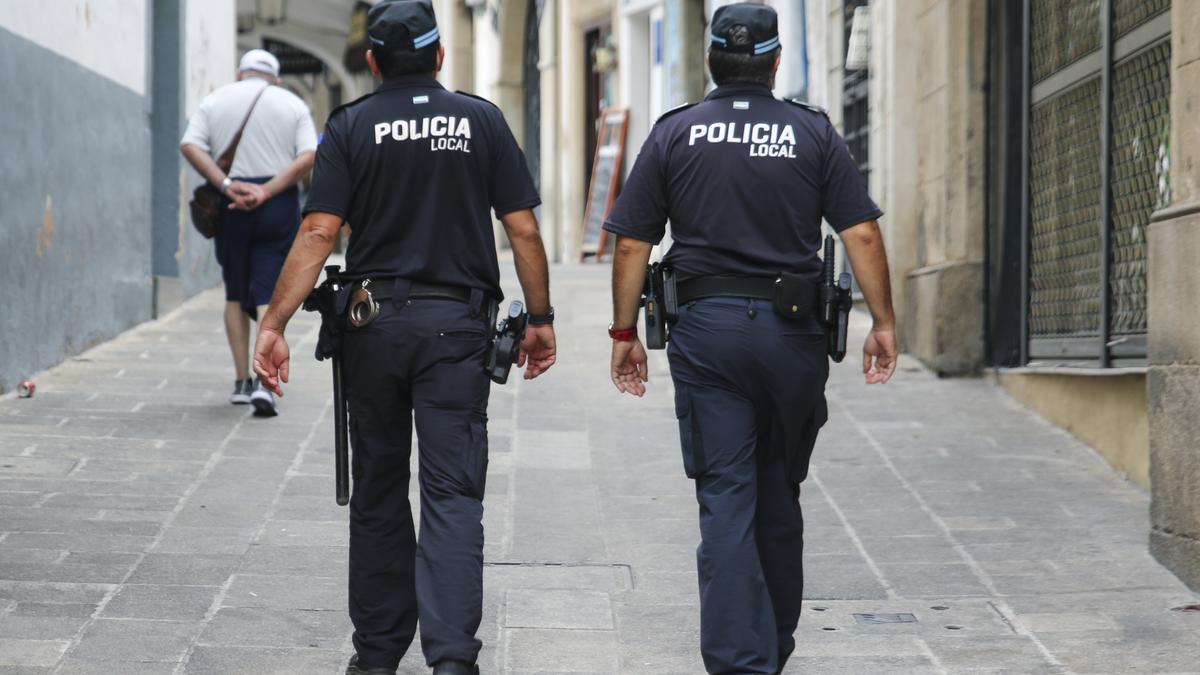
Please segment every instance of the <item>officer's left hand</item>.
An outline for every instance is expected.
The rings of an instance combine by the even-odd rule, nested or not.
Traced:
[[[517,366],[525,368],[524,379],[531,380],[537,377],[549,369],[556,361],[556,344],[555,333],[552,325],[529,325],[526,329],[525,336],[521,346]]]
[[[644,396],[646,390],[645,383],[648,379],[647,355],[640,340],[613,341],[611,372],[612,381],[619,391],[640,397]]]
[[[259,332],[256,343],[253,361],[253,369],[265,386],[279,396],[284,395],[280,384],[288,382],[290,354],[288,345],[283,334],[268,328],[263,328]]]

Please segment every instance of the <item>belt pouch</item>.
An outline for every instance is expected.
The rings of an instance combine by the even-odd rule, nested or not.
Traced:
[[[787,319],[799,320],[807,317],[811,312],[813,300],[813,285],[809,280],[800,274],[785,272],[779,276],[776,282],[774,305],[778,314]]]
[[[485,302],[486,297],[483,291],[477,288],[472,288],[470,293],[469,302],[469,311],[471,318],[479,318],[484,316]]]

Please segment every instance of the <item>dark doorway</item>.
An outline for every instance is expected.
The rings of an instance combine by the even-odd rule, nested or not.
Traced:
[[[540,191],[540,146],[541,126],[540,122],[541,104],[540,75],[540,24],[542,0],[528,0],[525,25],[525,46],[523,66],[524,114],[523,125],[524,149],[527,161],[536,185]]]

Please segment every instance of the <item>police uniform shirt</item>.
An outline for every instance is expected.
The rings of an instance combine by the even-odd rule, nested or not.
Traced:
[[[669,218],[675,243],[665,258],[681,279],[707,275],[742,276],[771,276],[786,271],[819,276],[822,218],[838,231],[883,215],[869,196],[863,179],[844,142],[825,114],[809,107],[776,99],[766,86],[741,84],[720,86],[698,104],[665,114],[654,126],[604,226],[608,231],[653,243],[661,241]]]
[[[370,95],[332,112],[317,152],[312,185],[304,212],[327,212],[344,218],[352,229],[347,255],[347,271],[359,277],[399,276],[418,282],[479,288],[502,298],[491,211],[498,217],[541,204],[526,161],[499,109],[485,100],[445,90],[431,75],[391,78]]]

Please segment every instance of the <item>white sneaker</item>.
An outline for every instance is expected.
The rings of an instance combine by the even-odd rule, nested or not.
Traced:
[[[229,402],[235,405],[240,405],[249,404],[251,400],[251,394],[254,388],[254,380],[247,378],[248,379],[235,381],[235,386],[233,392],[230,397]]]
[[[249,402],[254,406],[256,416],[265,417],[272,417],[277,415],[276,404],[275,398],[273,393],[264,387],[260,380],[255,379],[256,386],[249,397]]]

